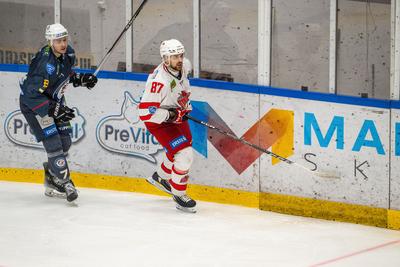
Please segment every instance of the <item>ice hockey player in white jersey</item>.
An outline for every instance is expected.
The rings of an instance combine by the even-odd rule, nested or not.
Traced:
[[[196,212],[195,207],[197,203],[186,194],[186,190],[189,177],[189,170],[193,162],[192,139],[188,121],[185,118],[185,114],[189,113],[192,109],[189,98],[190,96],[190,85],[187,77],[188,71],[184,57],[185,49],[181,42],[175,39],[171,39],[162,42],[160,48],[160,52],[162,59],[162,63],[149,75],[144,92],[139,105],[139,112],[140,118],[144,123],[150,133],[154,135],[166,152],[163,160],[158,169],[147,181],[167,193],[172,195],[178,209],[189,212]]]

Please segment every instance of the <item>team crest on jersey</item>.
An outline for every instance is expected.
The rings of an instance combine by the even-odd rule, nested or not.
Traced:
[[[176,87],[176,83],[175,80],[172,80],[170,84],[171,91],[174,90],[172,89]]]
[[[46,64],[46,69],[48,74],[51,75],[53,74],[56,68],[55,67],[55,66],[49,63]]]

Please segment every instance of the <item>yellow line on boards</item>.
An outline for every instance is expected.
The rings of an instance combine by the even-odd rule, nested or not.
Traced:
[[[202,185],[198,185],[190,184],[188,188],[188,194],[192,197],[197,200],[228,204],[238,205],[287,214],[331,220],[362,224],[400,230],[400,211],[366,206],[313,199],[295,196],[267,193],[250,192]],[[97,174],[87,174],[74,172],[71,174],[77,187],[83,187],[132,192],[136,192],[159,195],[169,196],[147,183],[144,178],[135,178]],[[43,183],[43,170],[7,168],[0,168],[0,180],[18,182]]]

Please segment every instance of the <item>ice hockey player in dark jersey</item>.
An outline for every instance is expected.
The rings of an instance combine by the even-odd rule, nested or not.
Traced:
[[[93,88],[97,82],[97,78],[93,74],[85,73],[75,73],[72,69],[75,63],[75,53],[72,47],[68,45],[68,30],[62,25],[58,23],[46,26],[45,38],[49,43],[39,51],[32,61],[25,79],[21,84],[20,104],[20,108],[38,142],[42,142],[48,157],[48,162],[43,163],[45,171],[45,195],[65,197],[70,202],[75,200],[78,196],[77,191],[70,177],[70,172],[66,158],[67,154],[72,142],[70,135],[72,131],[70,121],[75,117],[74,110],[68,107],[65,101],[64,92],[68,84],[72,83],[74,87],[83,86],[89,89]]]

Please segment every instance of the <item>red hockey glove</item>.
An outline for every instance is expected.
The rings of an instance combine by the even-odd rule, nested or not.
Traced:
[[[184,119],[186,114],[190,112],[189,110],[184,110],[180,108],[170,108],[169,110],[168,108],[169,114],[169,118],[165,121],[167,122],[178,123],[176,124],[182,123],[182,122]]]

